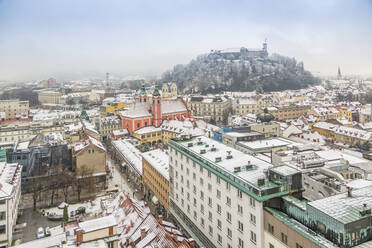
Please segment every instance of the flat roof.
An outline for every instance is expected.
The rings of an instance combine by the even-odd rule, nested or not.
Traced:
[[[343,193],[328,197],[318,200],[310,202],[307,204],[344,224],[353,222],[363,218],[365,218],[360,215],[360,211],[364,210],[363,204],[367,204],[367,209],[372,209],[372,186],[369,186],[359,189],[352,190],[352,197],[348,197],[348,193]]]
[[[281,175],[286,176],[294,175],[295,174],[300,173],[300,171],[294,168],[289,166],[283,165],[284,166],[280,166],[274,167],[270,170],[273,171]]]
[[[280,147],[288,146],[294,143],[284,139],[280,138],[275,138],[271,139],[267,139],[254,141],[244,141],[238,142],[238,143],[251,150],[260,150],[269,148]]]
[[[156,169],[161,175],[169,181],[169,156],[165,152],[160,149],[155,149],[157,150],[153,150],[143,153],[142,152],[142,157],[149,163],[150,163],[152,167]]]
[[[204,136],[199,136],[183,141],[179,141],[176,143],[195,153],[199,156],[218,167],[224,170],[234,176],[239,178],[244,181],[258,188],[257,180],[265,177],[264,170],[274,167],[272,164],[248,154],[242,152],[216,141],[211,139]],[[245,166],[249,164],[253,165],[252,169],[248,170],[243,169],[238,172],[234,172],[234,168]],[[233,158],[227,159],[228,151]],[[205,150],[204,154],[201,153],[201,150]],[[216,151],[212,151],[212,147],[214,147]],[[219,162],[218,158],[222,159]],[[193,146],[189,146],[190,143]],[[197,143],[200,142],[200,145]]]

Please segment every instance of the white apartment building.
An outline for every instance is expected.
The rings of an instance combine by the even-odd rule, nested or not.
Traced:
[[[16,224],[17,217],[18,213],[18,206],[20,201],[21,193],[21,178],[22,166],[17,163],[12,163],[0,162],[0,227],[0,248],[8,247],[11,245],[13,236],[13,229]]]
[[[60,104],[60,99],[62,95],[60,92],[50,91],[40,91],[38,94],[38,101],[42,104]]]
[[[263,207],[272,204],[276,204],[275,198],[288,194],[289,189],[296,193],[301,187],[301,174],[298,170],[287,167],[274,167],[269,163],[208,138],[200,136],[193,138],[188,137],[169,141],[170,167],[170,210],[177,220],[201,247],[222,247],[231,248],[264,247],[264,230]],[[273,182],[273,178],[277,178],[277,183]],[[281,178],[280,173],[284,173]]]
[[[9,120],[19,118],[26,118],[28,117],[29,109],[29,101],[9,100],[0,100],[0,120]]]

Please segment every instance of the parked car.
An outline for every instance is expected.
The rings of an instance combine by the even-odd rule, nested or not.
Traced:
[[[46,227],[45,230],[45,235],[46,237],[51,236],[50,228],[48,227]]]
[[[45,237],[44,228],[43,227],[39,227],[37,230],[37,233],[36,234],[38,239],[43,238]]]

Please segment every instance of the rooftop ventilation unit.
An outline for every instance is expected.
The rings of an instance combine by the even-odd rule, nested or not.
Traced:
[[[205,154],[206,152],[206,150],[205,149],[201,149],[200,152],[200,154]]]
[[[227,151],[227,154],[226,159],[232,159],[231,151]]]
[[[213,144],[211,150],[212,151],[216,151],[216,148]]]
[[[222,160],[222,158],[220,157],[216,157],[215,160],[216,164],[217,162],[221,162]]]
[[[188,143],[188,147],[193,147],[193,143]]]
[[[234,173],[242,172],[241,171],[241,167],[234,167]]]

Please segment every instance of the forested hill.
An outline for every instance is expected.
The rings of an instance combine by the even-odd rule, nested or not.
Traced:
[[[264,57],[257,56],[247,57],[243,57],[239,52],[234,54],[212,52],[212,53],[199,56],[186,65],[177,65],[172,69],[164,73],[161,79],[162,82],[174,82],[178,85],[179,89],[187,92],[196,91],[203,93],[216,93],[228,90],[237,91],[249,91],[256,90],[259,92],[276,91],[305,88],[313,84],[321,83],[319,79],[313,76],[310,72],[305,70],[302,62],[297,62],[296,59],[275,54]]]

